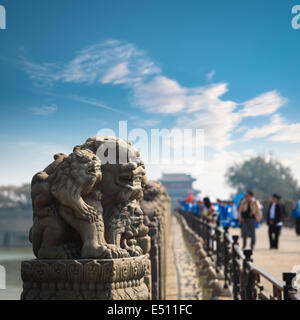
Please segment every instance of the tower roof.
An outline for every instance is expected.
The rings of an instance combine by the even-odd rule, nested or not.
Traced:
[[[189,182],[191,183],[197,180],[190,175],[191,174],[179,173],[163,173],[162,178],[158,180],[162,183],[177,182]]]

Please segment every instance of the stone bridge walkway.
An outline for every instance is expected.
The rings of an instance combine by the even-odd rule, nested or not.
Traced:
[[[201,300],[201,293],[198,284],[198,279],[195,272],[196,268],[191,255],[183,238],[181,227],[178,222],[175,216],[171,216],[171,222],[169,242],[167,253],[167,274],[166,297],[167,300],[175,299],[184,300]]]

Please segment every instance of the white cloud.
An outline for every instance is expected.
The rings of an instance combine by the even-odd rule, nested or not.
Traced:
[[[234,132],[235,134],[240,133],[247,131],[247,127],[245,125],[241,125],[243,126],[240,126],[234,129]]]
[[[175,80],[162,76],[157,76],[150,81],[145,83],[145,82],[140,83],[134,87],[134,96],[133,102],[143,108],[150,112],[165,113],[176,113],[180,111],[184,111],[191,113],[195,111],[204,110],[208,107],[211,108],[220,108],[224,107],[227,108],[227,106],[222,104],[224,102],[228,105],[233,103],[231,101],[221,101],[221,103],[219,98],[228,91],[227,84],[225,83],[220,83],[205,87],[197,87],[191,88],[183,87]]]
[[[257,154],[255,150],[251,149],[244,149],[242,152],[243,155],[246,156],[253,157],[257,155],[255,154]]]
[[[45,106],[36,107],[32,107],[31,110],[35,115],[41,115],[43,116],[52,114],[56,112],[57,110],[57,106],[55,105],[47,105],[49,106],[43,105]]]
[[[136,105],[142,108],[148,112],[171,114],[181,111],[185,108],[186,104],[187,93],[187,89],[183,88],[174,80],[167,78],[163,76],[157,76],[147,83],[143,82],[136,84],[133,88],[133,95],[132,102]]]
[[[277,142],[294,143],[300,143],[300,123],[289,123],[283,118],[278,114],[272,116],[270,123],[261,127],[252,128],[246,132],[241,141],[247,141],[253,139],[257,139],[268,138],[269,141]]]
[[[227,146],[231,143],[231,136],[233,131],[241,121],[241,117],[235,110],[237,106],[237,103],[233,101],[221,99],[222,95],[227,92],[227,84],[221,83],[206,87],[195,91],[195,94],[190,96],[188,100],[187,111],[186,115],[178,118],[177,123],[180,127],[189,128],[198,128],[204,130],[204,135],[205,145],[213,148],[219,150]]]
[[[267,137],[279,131],[283,128],[284,124],[284,120],[283,119],[279,114],[276,114],[272,116],[271,121],[270,123],[261,127],[257,127],[250,129],[246,132],[241,140],[243,141],[247,141],[253,139],[259,139]]]
[[[228,167],[237,161],[242,161],[256,154],[255,150],[242,146],[240,152],[227,151],[230,144],[234,141],[232,135],[245,132],[243,137],[238,142],[254,139],[266,139],[278,142],[300,143],[300,124],[294,123],[290,124],[278,114],[278,110],[287,103],[287,99],[279,94],[276,90],[265,92],[243,103],[229,100],[223,97],[228,91],[228,83],[217,83],[207,86],[184,87],[177,79],[172,79],[163,74],[159,66],[146,52],[139,49],[133,44],[117,40],[109,40],[88,47],[76,53],[72,60],[62,64],[54,63],[44,63],[38,64],[22,57],[21,62],[24,70],[29,74],[30,78],[41,83],[53,85],[57,82],[63,83],[115,85],[126,86],[129,90],[131,103],[146,112],[155,114],[150,118],[145,117],[137,123],[141,126],[156,126],[160,121],[159,115],[163,114],[175,117],[175,127],[204,129],[204,140],[207,147],[204,152],[211,149],[215,150],[212,156],[203,163],[198,158],[193,166],[181,165],[147,165],[147,177],[156,179],[160,178],[162,172],[182,172],[191,173],[197,180],[195,187],[203,191],[203,194],[227,199],[231,191],[225,183],[224,175]],[[63,150],[57,146],[49,146],[32,142],[23,142],[17,145],[22,158],[21,165],[19,159],[11,163],[8,159],[4,162],[11,165],[12,170],[7,170],[7,166],[0,166],[0,174],[1,178],[12,183],[29,180],[35,172],[47,165],[52,159],[52,155]],[[75,95],[69,95],[70,99],[112,111],[122,113],[129,118],[134,118],[125,112],[107,105],[103,101]],[[271,116],[270,123],[263,126],[247,130],[246,124],[239,126],[244,117],[258,117],[261,116]],[[300,155],[293,157],[298,150],[288,153],[281,152],[280,157],[286,161],[290,160],[296,174],[300,177],[299,164]],[[205,75],[207,80],[213,81],[216,72],[213,70]],[[278,144],[277,152],[285,144]]]
[[[58,78],[55,71],[59,70],[58,66],[56,64],[48,63],[43,63],[41,64],[35,63],[29,60],[23,56],[20,57],[20,62],[23,70],[28,74],[30,78],[40,83],[44,83],[48,85],[57,80],[58,80]]]
[[[227,83],[219,83],[209,86],[188,88],[182,86],[175,80],[160,75],[147,82],[140,82],[133,87],[133,95],[132,102],[147,112],[169,114],[176,114],[177,118],[177,125],[182,128],[195,128],[204,129],[205,137],[205,144],[214,148],[219,151],[232,143],[232,135],[239,132],[246,131],[245,127],[238,131],[241,120],[245,117],[254,117],[272,114],[286,103],[287,99],[283,97],[276,91],[271,91],[260,95],[244,103],[244,108],[237,112],[238,103],[230,100],[222,99],[222,96],[228,91],[228,87]],[[282,120],[279,115],[275,115],[272,119],[272,123],[262,128],[255,128],[247,131],[243,139],[245,141],[255,138],[264,137],[276,132],[281,125]]]
[[[278,92],[274,90],[274,91],[267,92],[260,95],[254,98],[243,103],[244,107],[241,111],[241,114],[245,117],[253,117],[265,115],[269,115],[275,112],[281,107],[287,103],[287,99],[281,96]]]
[[[182,118],[178,120],[178,124],[180,127],[187,128],[204,129],[204,137],[205,145],[217,150],[223,149],[225,147],[231,144],[231,137],[233,128],[239,123],[240,120],[237,114],[231,114],[231,111],[229,109],[220,113],[209,110],[195,114],[191,117]]]
[[[126,82],[124,79],[130,74],[130,72],[126,63],[124,62],[122,63],[121,63],[111,67],[111,69],[102,77],[101,82],[106,83],[110,83],[119,84],[125,81]]]
[[[232,190],[227,185],[225,179],[225,174],[229,166],[230,166],[235,162],[242,161],[245,157],[239,153],[233,152],[222,151],[218,152],[215,152],[212,158],[205,161],[203,169],[199,171],[198,176],[199,178],[195,186],[202,190],[204,196],[207,195],[213,196],[217,198],[228,199]],[[197,171],[197,168],[193,169]]]
[[[232,135],[239,132],[239,125],[244,117],[254,117],[273,114],[286,103],[287,99],[283,97],[275,90],[264,93],[241,104],[223,97],[228,91],[228,83],[218,83],[207,86],[184,87],[176,79],[172,79],[163,74],[158,65],[149,56],[146,52],[139,49],[133,44],[117,40],[109,40],[88,47],[78,52],[73,59],[63,65],[53,64],[35,64],[23,58],[24,69],[30,74],[31,78],[42,81],[55,82],[81,83],[89,85],[98,83],[102,84],[123,85],[130,89],[130,102],[144,111],[150,113],[171,115],[176,116],[176,123],[175,127],[204,129],[205,139],[205,145],[219,151],[230,145],[233,141]],[[276,134],[283,121],[279,115],[274,115],[270,124],[263,127],[248,130],[243,137],[244,141],[260,137],[264,137]],[[88,98],[75,96],[69,98],[91,105],[101,107],[114,112],[118,112],[118,110],[107,105],[103,102]],[[279,137],[275,135],[271,139],[289,139],[298,129],[296,125],[288,128],[288,133]],[[212,81],[216,70],[213,70],[205,76]],[[153,119],[146,119],[144,125],[154,125]],[[243,106],[238,112],[236,108]],[[129,116],[126,112],[120,112]]]
[[[109,106],[104,103],[103,102],[96,99],[89,98],[76,95],[68,95],[67,98],[86,104],[98,107],[111,111],[118,113],[124,114],[125,115],[129,115],[125,112],[121,111],[120,110]]]
[[[272,141],[278,142],[295,143],[300,143],[300,123],[295,123],[293,124],[287,124],[283,126],[282,126],[281,130],[272,136],[271,136],[269,140]]]
[[[217,149],[222,148],[230,144],[231,133],[241,120],[241,115],[236,111],[237,103],[233,101],[220,99],[228,90],[227,83],[220,83],[208,86],[189,88],[181,86],[177,81],[162,76],[158,76],[148,82],[142,82],[136,85],[133,89],[133,95],[132,102],[148,112],[167,114],[176,114],[177,118],[177,126],[181,128],[187,128],[204,129],[205,139],[205,144]]]
[[[291,150],[277,150],[278,154],[279,153],[278,157],[280,156],[281,159],[283,163],[287,166],[291,168],[293,174],[296,179],[300,180],[300,168],[299,164],[300,160],[300,150],[296,148],[291,148]]]
[[[57,64],[49,63],[38,64],[34,63],[22,56],[21,61],[24,70],[29,74],[32,79],[44,82],[51,83],[56,81],[78,83],[92,84],[98,82],[105,84],[127,84],[131,85],[151,75],[161,73],[160,68],[149,58],[145,52],[138,49],[132,44],[116,40],[109,40],[88,47],[78,53],[72,60],[61,66]]]
[[[207,80],[212,80],[215,74],[216,74],[216,70],[213,70],[208,73],[206,75]]]

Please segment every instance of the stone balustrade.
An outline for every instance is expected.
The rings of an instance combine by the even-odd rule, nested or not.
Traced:
[[[152,274],[152,299],[155,300],[165,299],[166,293],[166,258],[167,242],[170,222],[171,210],[171,206],[170,199],[164,187],[158,181],[149,181],[144,190],[144,197],[141,203],[141,207],[144,213],[144,223],[149,229],[149,234],[151,238],[151,247],[150,254]]]

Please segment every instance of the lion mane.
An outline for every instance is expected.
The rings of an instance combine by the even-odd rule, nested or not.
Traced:
[[[68,208],[68,214],[73,215],[75,219],[79,219],[91,221],[97,219],[97,215],[102,214],[101,200],[101,190],[96,187],[101,178],[101,163],[95,154],[88,150],[76,150],[68,156],[61,154],[54,156],[55,161],[51,164],[43,171],[38,173],[32,178],[31,191],[33,207],[33,227],[31,228],[29,238],[33,245],[34,251],[37,257],[39,250],[43,245],[43,241],[47,238],[53,238],[57,237],[57,241],[56,245],[62,245],[72,240],[61,235],[61,233],[69,234],[64,230],[70,229],[67,222],[61,216],[64,207],[64,213]],[[51,226],[55,224],[56,228],[55,232],[51,232]],[[97,203],[101,205],[98,208],[93,205]],[[85,202],[87,197],[89,204]]]
[[[92,208],[86,204],[83,198],[91,193],[96,185],[101,179],[101,164],[96,155],[94,155],[90,150],[77,150],[69,155],[69,157],[65,159],[57,169],[53,176],[48,178],[51,185],[51,193],[57,201],[58,201],[62,204],[73,209],[77,213],[79,217],[82,215],[88,215],[94,212],[93,208]],[[101,197],[101,193],[99,189],[97,193],[95,190],[95,196]]]

